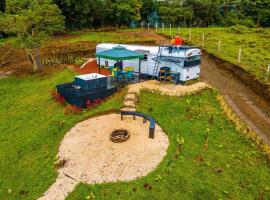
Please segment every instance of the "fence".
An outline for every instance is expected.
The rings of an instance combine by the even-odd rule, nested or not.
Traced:
[[[226,39],[227,35],[225,33],[222,38],[217,34],[209,33],[208,29],[196,27],[192,28],[181,27],[179,26],[173,28],[172,24],[166,24],[162,23],[161,25],[148,28],[148,30],[154,31],[158,33],[164,34],[171,37],[179,33],[189,45],[190,44],[198,46],[199,48],[207,50],[207,52],[217,56],[223,59],[232,63],[240,66],[248,72],[253,75],[262,82],[270,83],[270,63],[270,59],[265,55],[269,52],[262,53],[258,55],[253,55],[254,49],[253,47],[249,47],[249,43],[245,43],[245,39],[243,43],[237,41],[237,34],[235,34],[234,38],[230,38]],[[261,47],[258,51],[262,51]],[[238,42],[240,44],[234,44]]]

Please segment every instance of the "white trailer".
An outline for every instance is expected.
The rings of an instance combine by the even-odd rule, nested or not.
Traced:
[[[161,47],[161,53],[159,53],[159,46],[130,45],[121,44],[120,45],[130,50],[139,52],[144,54],[145,56],[141,61],[141,74],[149,76],[158,76],[159,73],[154,74],[154,70],[156,63],[156,59],[159,62],[157,71],[158,73],[161,67],[169,67],[173,73],[180,73],[180,81],[183,82],[194,79],[198,78],[200,74],[201,54],[201,50],[197,48],[181,45],[183,46],[174,47],[171,53],[168,46]],[[119,45],[119,44],[105,43],[103,43],[96,46],[96,53],[99,53],[103,51],[111,49]],[[139,72],[139,59],[135,60],[131,60],[123,61],[123,67],[132,66],[135,72]],[[107,61],[109,66],[113,66],[116,61],[103,59],[101,57],[100,62],[101,65],[106,65]]]

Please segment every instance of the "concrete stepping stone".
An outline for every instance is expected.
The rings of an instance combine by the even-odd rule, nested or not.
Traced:
[[[121,111],[125,111],[134,112],[136,111],[136,108],[126,107],[125,107],[121,109]]]
[[[127,94],[125,98],[125,100],[135,101],[136,99],[136,95],[134,94]]]
[[[124,104],[125,107],[130,107],[135,108],[136,106],[134,101],[125,101]]]

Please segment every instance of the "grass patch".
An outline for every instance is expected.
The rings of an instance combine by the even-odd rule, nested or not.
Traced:
[[[227,28],[191,28],[192,33],[191,42],[194,45],[201,47],[202,43],[202,38],[203,32],[205,35],[205,43],[204,48],[210,53],[234,64],[238,65],[245,70],[256,77],[260,82],[270,85],[270,77],[267,82],[265,81],[267,68],[268,64],[270,64],[270,29],[255,29],[239,27],[231,27]],[[187,42],[189,38],[189,28],[180,28],[180,35],[185,38]],[[238,62],[238,54],[239,48],[242,48],[242,57],[240,65]],[[170,35],[170,30],[166,28],[163,33],[168,36]],[[218,45],[220,39],[221,45],[220,54],[218,51]],[[178,31],[177,27],[176,29],[172,29],[172,33],[176,34]]]
[[[36,199],[44,193],[55,180],[57,175],[54,165],[60,142],[67,131],[80,121],[86,118],[106,112],[120,109],[124,96],[124,92],[117,94],[103,104],[91,110],[75,115],[65,115],[63,106],[55,102],[51,98],[50,93],[56,84],[72,81],[75,74],[69,70],[42,77],[39,75],[35,75],[24,78],[11,77],[0,80],[0,92],[1,96],[0,101],[0,144],[1,148],[0,155],[0,199],[7,200],[31,200]]]
[[[80,184],[75,188],[77,189],[69,195],[68,200],[95,199],[162,199],[251,199],[270,199],[270,167],[265,155],[257,149],[253,143],[238,132],[233,124],[227,120],[216,98],[217,93],[211,90],[206,90],[198,94],[184,97],[171,97],[143,92],[140,97],[140,101],[137,107],[139,111],[144,112],[153,116],[168,135],[170,143],[167,155],[155,171],[143,178],[125,183],[111,183],[94,185]],[[174,153],[178,150],[178,137],[182,137],[185,141],[179,155]],[[178,155],[176,159],[171,158],[174,155]],[[169,166],[167,164],[172,160]]]
[[[106,43],[154,43],[156,42],[155,38],[146,35],[140,35],[142,34],[139,29],[129,29],[127,30],[112,31],[86,32],[81,32],[71,33],[67,39],[63,39],[60,41],[64,41],[70,43],[85,42]]]

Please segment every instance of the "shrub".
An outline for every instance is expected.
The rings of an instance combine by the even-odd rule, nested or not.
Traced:
[[[65,97],[63,97],[55,90],[54,89],[51,93],[51,95],[53,99],[61,104],[64,104],[62,105],[66,104],[66,102],[64,98]]]
[[[97,99],[93,101],[90,101],[89,99],[87,100],[86,101],[86,108],[88,109],[92,107],[95,107],[103,102],[103,100],[101,99]]]
[[[65,114],[80,114],[83,110],[83,109],[74,105],[67,105],[65,108]]]

